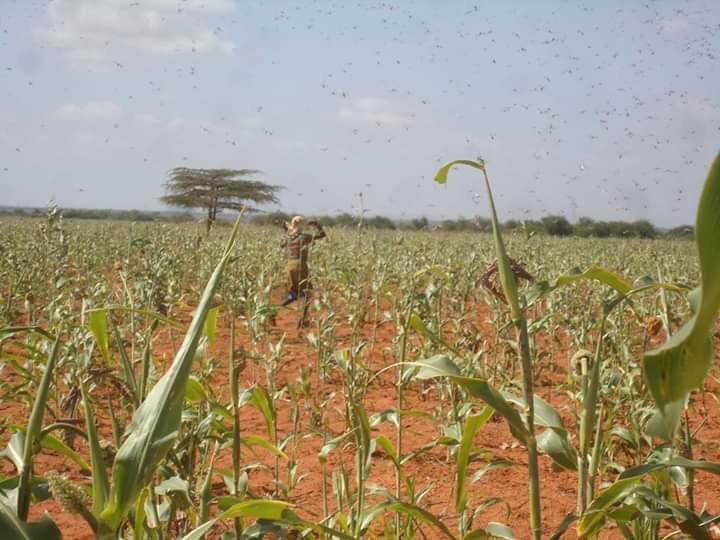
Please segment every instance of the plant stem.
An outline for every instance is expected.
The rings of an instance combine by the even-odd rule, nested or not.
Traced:
[[[534,432],[534,391],[533,368],[528,335],[526,314],[520,306],[515,278],[513,274],[502,238],[499,223],[487,173],[482,161],[481,169],[485,182],[485,186],[490,208],[495,249],[498,263],[498,272],[503,291],[509,306],[512,319],[517,330],[523,374],[523,387],[526,406],[526,423],[529,434],[527,442],[528,454],[529,491],[530,520],[533,540],[539,540],[541,536],[540,482],[539,478],[537,445]]]
[[[595,426],[597,402],[600,378],[600,368],[603,338],[607,316],[607,311],[603,316],[600,326],[594,359],[591,367],[590,378],[588,382],[583,384],[583,406],[581,417],[579,443],[579,464],[577,514],[582,515],[586,510],[588,502],[588,480],[589,476],[588,457],[589,448],[592,431]],[[600,436],[599,429],[596,436]]]
[[[231,401],[233,412],[233,446],[232,450],[233,472],[233,486],[232,495],[238,497],[240,475],[241,455],[241,440],[238,399],[238,385],[235,361],[235,319],[231,312],[230,331],[229,372],[231,395]],[[242,531],[242,523],[237,517],[234,521],[234,526],[236,538],[240,538]]]
[[[589,465],[588,482],[588,501],[594,499],[595,495],[595,482],[601,458],[603,445],[602,427],[602,423],[604,411],[604,407],[601,400],[599,407],[599,409],[595,431],[595,439]]]
[[[323,523],[327,520],[329,516],[328,494],[327,485],[327,467],[325,462],[321,460],[321,471],[322,481],[321,488],[323,511]],[[323,447],[327,442],[327,429],[323,429]],[[325,534],[323,531],[323,538],[325,538]],[[339,507],[337,511],[340,511]]]
[[[684,434],[683,457],[692,460],[693,458],[692,443],[692,436],[690,428],[689,417],[686,408],[684,415]],[[688,507],[691,512],[695,512],[694,489],[694,470],[691,468],[686,468],[686,472],[688,480],[687,493]]]
[[[534,433],[534,392],[533,369],[530,351],[526,318],[523,316],[515,320],[515,324],[518,330],[523,376],[523,386],[525,401],[527,408],[525,420],[530,434],[527,441],[528,457],[530,515],[532,538],[536,540],[541,539],[541,521],[540,486],[537,445]]]
[[[50,390],[60,349],[60,339],[58,335],[53,344],[36,395],[28,425],[25,432],[22,462],[19,472],[17,500],[17,514],[19,519],[23,521],[27,520],[31,499],[32,492],[33,458],[34,448],[41,430],[46,406],[49,399]]]
[[[399,362],[397,376],[397,403],[398,425],[396,441],[396,446],[398,458],[398,465],[395,472],[396,488],[395,495],[399,501],[401,497],[401,466],[403,451],[403,427],[402,412],[404,405],[404,385],[403,381],[404,371],[404,364],[406,360],[407,344],[407,338],[410,318],[412,313],[413,305],[412,300],[406,311],[402,327],[402,332]],[[397,540],[400,540],[400,527],[401,523],[400,514],[396,512],[395,517],[395,536]]]

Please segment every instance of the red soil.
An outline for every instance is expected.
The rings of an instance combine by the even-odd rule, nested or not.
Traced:
[[[505,522],[512,527],[517,538],[528,538],[527,456],[524,448],[517,445],[502,419],[494,418],[477,434],[475,445],[494,458],[506,458],[513,462],[513,467],[494,469],[479,482],[467,486],[473,509],[482,499],[499,496],[504,502],[483,512],[474,525],[479,526],[491,521]],[[421,505],[441,518],[452,531],[457,527],[453,492],[455,468],[445,449],[439,447],[408,462],[404,472],[415,479],[418,491],[431,484],[432,488]],[[567,513],[575,511],[576,473],[555,470],[547,456],[540,456],[540,469],[542,490],[543,538],[551,535]],[[321,488],[322,477],[317,455],[324,441],[318,436],[310,435],[300,440],[297,459],[299,474],[306,474],[290,497],[299,514],[310,519],[320,519],[322,515]],[[315,367],[315,354],[304,335],[299,336],[295,329],[296,315],[295,310],[282,310],[271,336],[275,343],[285,332],[287,336],[277,379],[279,385],[296,380],[301,367]],[[695,427],[705,420],[697,436],[703,443],[696,450],[696,457],[720,461],[720,408],[716,399],[697,394],[690,423]],[[561,356],[543,360],[545,366],[535,391],[560,410],[571,432],[571,404],[561,385],[565,379],[568,354],[566,350]],[[31,518],[36,519],[45,511],[49,512],[67,539],[91,539],[93,535],[83,520],[67,513],[53,499],[31,506]],[[370,415],[395,406],[394,372],[389,370],[371,385],[364,405]],[[338,372],[330,374],[321,387],[323,395],[337,391],[325,410],[331,428],[337,435],[345,430],[341,376]],[[429,417],[407,417],[404,452],[419,448],[439,435],[438,428]],[[52,470],[68,474],[75,480],[87,482],[75,463],[44,450],[34,459],[37,474]],[[716,478],[706,473],[698,473],[696,489],[696,507],[706,504],[711,513],[720,513],[720,493]],[[431,412],[439,401],[434,385],[413,385],[406,392],[406,407]],[[374,369],[393,363],[390,345],[396,330],[388,323],[377,328],[377,340],[371,360]],[[392,463],[380,450],[374,456],[370,481],[394,491],[395,473]],[[241,428],[244,433],[266,435],[265,421],[251,406],[241,408]],[[249,473],[251,490],[260,495],[273,492],[273,478],[270,470],[256,469]],[[25,423],[29,412],[24,403],[0,403],[0,416],[6,423]],[[265,370],[249,361],[240,377],[240,387],[248,387],[257,382],[266,386]],[[290,400],[277,401],[279,433],[280,438],[293,430]],[[213,372],[213,387],[225,402],[229,399],[226,362],[222,361],[222,367]],[[332,471],[341,459],[351,471],[354,463],[352,449],[337,449],[330,455],[328,471]],[[166,366],[171,361],[175,351],[162,332],[154,353]],[[212,353],[218,359],[227,359],[229,344],[228,330],[220,329]],[[102,436],[111,440],[109,420],[98,406],[99,428]],[[230,451],[225,449],[217,460],[216,469],[232,469]],[[395,440],[395,429],[386,422],[373,435],[382,433]],[[338,330],[340,348],[348,344],[349,330],[344,326]],[[215,473],[214,492],[227,495],[220,475]],[[705,390],[716,396],[720,387],[709,377]],[[238,322],[237,342],[249,347],[247,339]],[[538,350],[550,350],[550,339],[546,337],[538,342]],[[470,476],[488,461],[484,459],[470,464]],[[0,473],[13,474],[12,465],[0,461]],[[257,455],[268,464],[275,463],[270,454],[260,450]],[[308,432],[309,415],[303,411],[301,431]],[[79,437],[75,448],[87,457],[87,448]],[[603,538],[622,538],[617,530],[608,529]],[[247,450],[243,450],[243,462],[258,461]],[[328,484],[331,511],[335,509],[332,487]],[[372,325],[363,326],[364,336],[372,335]],[[572,527],[564,536],[571,539],[577,535]],[[4,432],[0,436],[4,445],[11,434]],[[286,478],[285,466],[281,463],[281,478]]]

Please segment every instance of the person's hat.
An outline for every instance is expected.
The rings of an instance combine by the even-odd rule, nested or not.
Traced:
[[[299,215],[295,215],[292,219],[290,223],[286,223],[287,228],[289,233],[293,234],[294,233],[302,231],[305,221],[304,217]]]

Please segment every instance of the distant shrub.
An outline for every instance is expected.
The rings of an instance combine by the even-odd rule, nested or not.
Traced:
[[[573,225],[563,216],[552,215],[542,218],[541,222],[546,233],[553,236],[569,236],[573,234],[574,230]]]

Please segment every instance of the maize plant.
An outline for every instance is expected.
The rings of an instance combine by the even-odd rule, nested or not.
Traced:
[[[254,225],[219,227],[207,238],[197,224],[133,224],[66,220],[58,207],[43,217],[10,219],[0,240],[0,521],[1,538],[199,539],[206,538],[420,539],[551,538],[717,538],[720,525],[717,479],[720,459],[715,439],[718,419],[718,309],[720,305],[720,157],[711,167],[698,204],[695,240],[559,238],[501,229],[486,163],[482,159],[451,161],[437,170],[436,183],[460,180],[458,165],[481,177],[493,232],[377,231],[362,227],[328,229],[328,241],[312,247],[313,294],[308,304],[311,326],[297,334],[297,306],[283,307],[282,256],[276,230]]]

